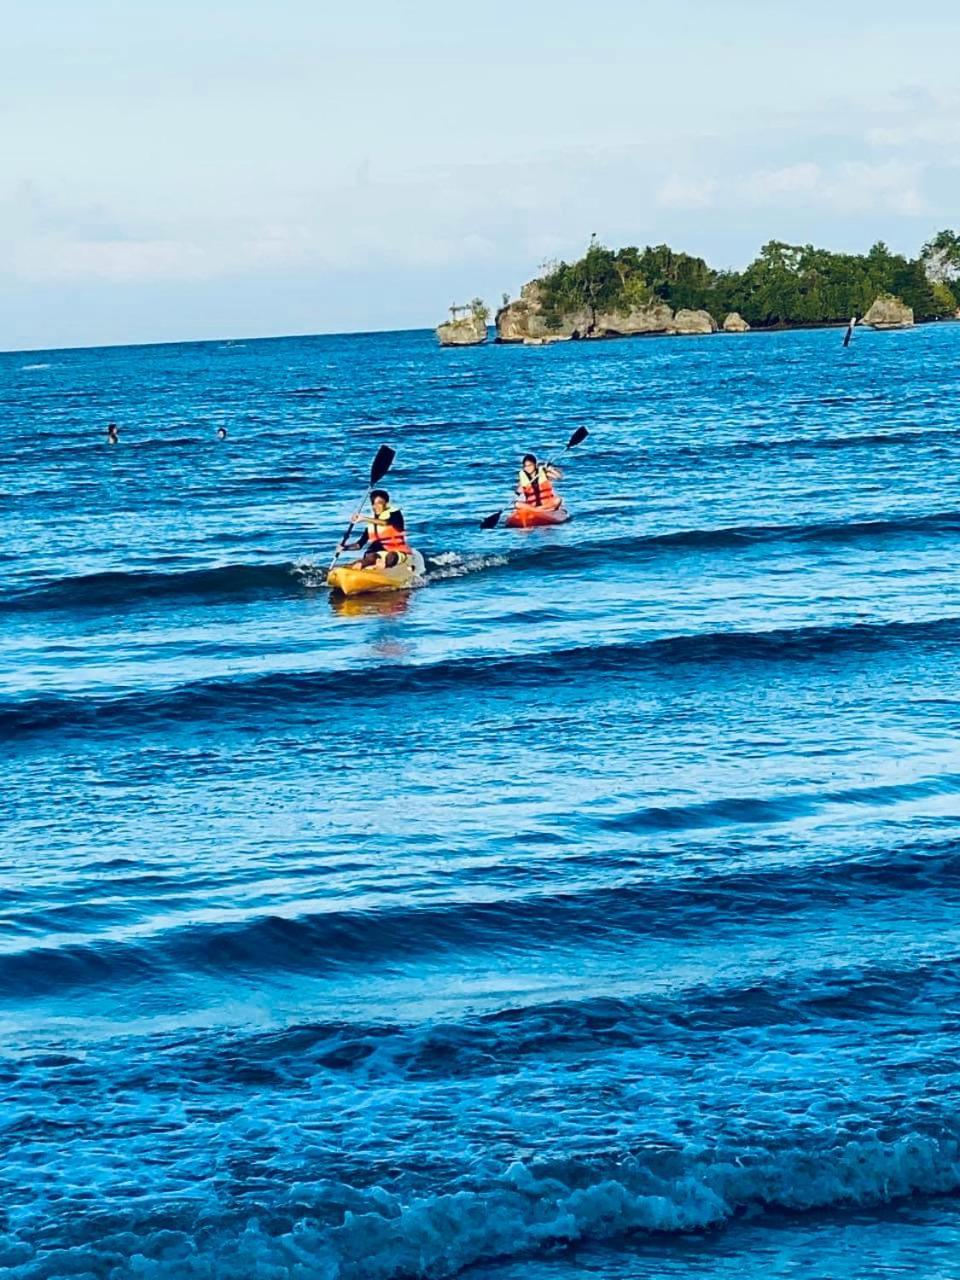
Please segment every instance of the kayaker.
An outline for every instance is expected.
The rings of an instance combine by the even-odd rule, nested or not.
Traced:
[[[354,544],[343,544],[343,549],[363,550],[362,568],[391,568],[401,563],[410,555],[411,549],[406,541],[404,517],[401,509],[390,507],[390,498],[387,490],[377,489],[371,493],[372,515],[357,514],[353,520],[358,523],[366,519],[366,528]]]
[[[518,474],[517,493],[520,500],[528,506],[555,508],[559,506],[561,501],[552,484],[553,480],[562,479],[562,471],[554,465],[539,463],[535,455],[529,453],[523,456],[521,469]]]

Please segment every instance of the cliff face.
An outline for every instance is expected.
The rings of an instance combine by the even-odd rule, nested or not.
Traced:
[[[586,309],[562,313],[554,327],[548,326],[539,282],[531,281],[522,288],[520,298],[501,308],[496,317],[497,341],[503,343],[536,343],[574,338],[595,338],[663,334],[709,334],[717,331],[717,324],[707,311],[680,310],[675,314],[667,304],[658,299],[620,311],[598,312],[595,317]]]
[[[565,313],[560,319],[560,324],[553,328],[547,327],[540,287],[536,280],[524,285],[519,298],[507,304],[498,311],[496,317],[497,341],[504,343],[518,343],[543,340],[559,340],[572,337],[575,333],[582,336],[592,321],[588,311]]]
[[[472,314],[440,324],[435,331],[441,346],[457,346],[478,345],[487,341],[487,328],[485,318],[478,314]]]
[[[646,305],[632,307],[628,310],[598,313],[594,332],[594,336],[633,336],[645,334],[667,334],[675,331],[674,315],[670,307],[663,302],[654,301]]]
[[[864,316],[862,323],[877,329],[886,329],[907,327],[914,325],[914,312],[899,299],[890,295],[881,295],[874,302]]]

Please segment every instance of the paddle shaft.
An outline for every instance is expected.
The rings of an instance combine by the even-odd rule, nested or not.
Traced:
[[[588,433],[586,427],[579,427],[571,436],[565,445],[563,450],[564,454],[577,444],[582,442],[586,437]],[[554,465],[554,460],[552,458],[541,464],[546,470]]]
[[[357,522],[352,519],[335,552],[329,567],[328,572],[333,569],[342,553],[346,549],[345,545],[354,529]],[[372,484],[366,491],[362,498],[357,511],[362,512],[363,507],[369,499],[373,489]]]

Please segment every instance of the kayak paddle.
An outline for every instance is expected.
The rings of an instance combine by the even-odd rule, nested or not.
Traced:
[[[564,447],[563,453],[585,440],[589,433],[586,427],[581,426],[575,430]],[[547,468],[554,464],[551,458],[543,465]]]
[[[581,426],[575,430],[564,447],[563,453],[585,440],[589,433],[587,427]],[[482,519],[480,530],[488,530],[496,527],[502,514],[503,508]],[[553,464],[551,459],[542,465],[548,469]]]
[[[388,445],[381,445],[376,454],[371,465],[370,471],[369,486],[360,503],[360,510],[369,498],[372,491],[389,470],[392,465],[396,455],[396,451]],[[355,525],[352,519],[336,550],[328,570],[330,572],[336,564]]]

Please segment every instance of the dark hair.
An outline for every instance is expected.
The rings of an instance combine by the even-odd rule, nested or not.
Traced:
[[[371,501],[378,498],[382,499],[385,503],[389,503],[389,495],[387,491],[383,489],[374,489],[371,493]]]
[[[528,453],[523,456],[522,461],[522,465],[524,465],[529,461],[535,464],[537,463],[537,459],[535,455]]]
[[[226,438],[227,434],[226,427],[220,426],[217,430],[217,435],[221,438]]]

